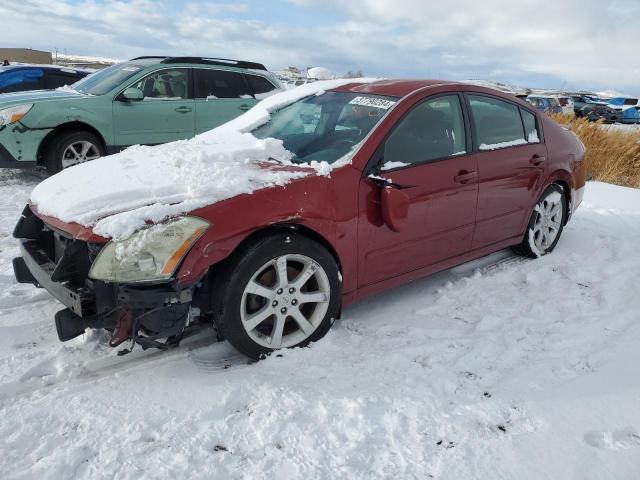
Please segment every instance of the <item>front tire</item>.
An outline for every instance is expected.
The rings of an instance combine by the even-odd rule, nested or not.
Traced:
[[[565,222],[567,213],[567,208],[566,201],[563,189],[558,184],[551,184],[542,194],[533,211],[526,231],[522,242],[513,248],[516,253],[531,258],[537,258],[553,251],[557,244],[561,236]]]
[[[215,283],[213,308],[218,332],[238,350],[251,358],[258,359],[278,349],[304,346],[323,337],[327,333],[340,310],[341,300],[341,286],[338,267],[334,258],[324,247],[303,235],[292,231],[283,231],[258,240],[236,253]]]
[[[105,151],[101,139],[93,133],[81,130],[62,132],[52,140],[44,153],[45,165],[49,174],[52,175],[72,166],[77,164],[96,159],[105,155]]]

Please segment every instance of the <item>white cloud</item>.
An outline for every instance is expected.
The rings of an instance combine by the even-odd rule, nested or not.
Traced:
[[[640,69],[636,60],[640,34],[636,19],[640,11],[636,0],[597,1],[559,0],[545,9],[538,0],[503,0],[428,2],[421,0],[290,0],[291,8],[308,12],[309,18],[329,11],[342,20],[330,25],[320,20],[315,26],[291,24],[287,17],[268,23],[252,17],[252,10],[244,3],[187,2],[179,6],[162,0],[105,1],[85,0],[75,3],[38,0],[4,0],[0,5],[4,44],[66,50],[70,53],[99,55],[123,58],[144,54],[168,54],[222,56],[260,61],[275,69],[288,65],[309,66],[322,65],[339,72],[359,68],[370,74],[397,76],[456,78],[499,76],[501,80],[544,82],[558,86],[565,82],[571,87],[604,87],[632,89],[640,84]]]

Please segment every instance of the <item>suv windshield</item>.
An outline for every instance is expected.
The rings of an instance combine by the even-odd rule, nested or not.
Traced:
[[[269,122],[259,127],[252,132],[258,139],[273,138],[282,140],[285,148],[294,154],[292,161],[298,163],[307,163],[313,161],[325,161],[331,164],[349,153],[372,129],[395,103],[398,98],[353,93],[327,92],[319,95],[308,97],[273,113]]]
[[[146,66],[130,63],[121,63],[103,69],[82,79],[74,84],[72,88],[81,93],[93,95],[101,95],[105,94],[119,85],[123,82],[137,73]]]

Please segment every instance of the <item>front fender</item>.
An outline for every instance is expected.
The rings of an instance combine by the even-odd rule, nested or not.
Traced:
[[[85,124],[98,131],[107,144],[113,144],[112,103],[101,97],[86,97],[82,98],[64,101],[36,103],[33,108],[20,122],[27,128],[33,130],[54,129],[68,123],[78,123]]]

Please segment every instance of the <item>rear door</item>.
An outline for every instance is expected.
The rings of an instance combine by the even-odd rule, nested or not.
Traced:
[[[159,144],[193,137],[195,132],[195,107],[191,92],[190,68],[169,68],[155,71],[135,82],[131,87],[137,88],[143,92],[143,100],[137,101],[128,101],[123,99],[121,95],[117,96],[113,103],[114,145],[119,146],[125,146],[137,144]]]
[[[235,118],[250,109],[257,101],[252,94],[243,75],[237,72],[210,68],[194,68],[194,86],[196,115],[195,119],[196,133],[200,133],[210,130]]]
[[[359,202],[360,219],[358,229],[358,282],[361,287],[419,269],[467,252],[471,246],[475,220],[478,190],[477,177],[477,158],[470,151],[460,94],[452,93],[426,99],[413,107],[396,125],[379,148],[374,161],[383,165],[378,175],[393,182],[408,196],[410,204],[406,223],[399,233],[391,230],[382,222],[380,214],[380,186],[375,179],[363,178],[360,185]]]
[[[465,94],[472,121],[474,144],[474,148],[477,152],[479,179],[479,191],[475,234],[472,245],[474,249],[493,244],[504,240],[522,235],[534,204],[539,196],[545,175],[547,151],[537,119],[533,112],[516,104],[484,94]]]

